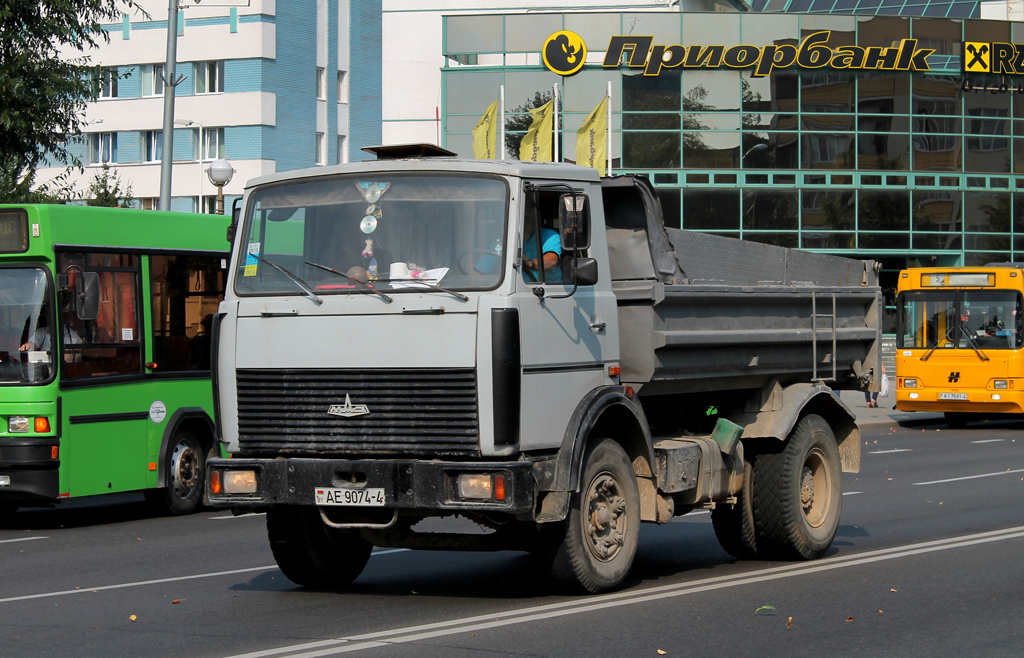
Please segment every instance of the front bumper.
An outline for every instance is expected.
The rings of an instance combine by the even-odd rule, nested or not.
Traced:
[[[59,439],[52,437],[5,438],[0,443],[0,474],[9,478],[9,484],[0,485],[0,502],[52,500],[59,497],[59,471],[60,461],[53,458],[53,448],[59,445]]]
[[[257,490],[254,494],[209,494],[210,504],[216,507],[244,507],[274,505],[316,505],[314,489],[328,487],[363,487],[384,489],[387,509],[509,512],[516,514],[532,512],[535,506],[535,488],[532,462],[453,462],[406,460],[360,460],[299,458],[279,459],[228,458],[208,461],[207,491],[211,491],[208,478],[213,471],[252,471],[256,472]],[[463,473],[504,475],[505,496],[503,500],[473,500],[461,498],[457,495],[456,478]]]

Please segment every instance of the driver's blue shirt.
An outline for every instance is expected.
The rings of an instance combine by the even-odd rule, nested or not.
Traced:
[[[545,254],[551,252],[556,254],[560,259],[562,254],[559,234],[552,229],[542,228],[541,233],[542,249]],[[524,241],[523,252],[523,259],[537,259],[537,242],[534,235]],[[556,283],[561,282],[561,267],[556,264],[554,268],[547,269],[545,273],[545,283]],[[538,281],[538,272],[524,268],[523,273],[524,280],[534,282]]]

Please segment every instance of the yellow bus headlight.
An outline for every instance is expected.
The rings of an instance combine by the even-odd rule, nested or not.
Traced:
[[[994,380],[994,389],[1008,389],[1008,380]]]
[[[904,378],[904,388],[917,388],[918,383],[916,378]]]

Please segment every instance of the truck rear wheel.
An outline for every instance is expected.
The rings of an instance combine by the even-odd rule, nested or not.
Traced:
[[[272,552],[277,563],[286,577],[301,586],[315,589],[338,590],[348,586],[363,571],[372,550],[372,545],[363,539],[336,531],[325,525],[316,507],[273,507],[267,511],[267,530]]]
[[[759,454],[753,480],[753,511],[758,533],[758,557],[772,559],[815,559],[821,557],[831,545],[838,527],[842,504],[841,465],[837,444],[830,426],[822,417],[810,413],[799,421],[779,451]]]
[[[569,515],[564,524],[565,531],[555,551],[552,566],[552,577],[571,588],[596,593],[612,589],[620,585],[629,573],[637,549],[640,518],[638,485],[630,460],[622,448],[611,439],[603,438],[592,442],[585,453],[580,488],[571,498]]]
[[[753,464],[745,460],[743,485],[736,495],[735,505],[718,504],[711,512],[712,523],[717,539],[724,550],[737,559],[753,559],[757,557],[757,534],[754,518],[752,500]]]

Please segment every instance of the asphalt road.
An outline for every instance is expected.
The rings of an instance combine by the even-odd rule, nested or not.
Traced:
[[[298,589],[276,569],[266,541],[264,517],[211,511],[185,518],[154,517],[137,496],[74,503],[55,510],[21,512],[0,527],[0,656],[321,656],[351,653],[362,656],[679,656],[708,653],[718,656],[1021,656],[1024,649],[1024,424],[989,423],[955,431],[939,425],[866,432],[861,474],[845,476],[842,522],[837,539],[827,558],[807,563],[736,562],[719,548],[706,513],[686,515],[665,526],[643,526],[638,557],[626,589],[610,595],[574,598],[553,594],[530,556],[511,552],[489,554],[379,550],[349,593],[329,593]]]

